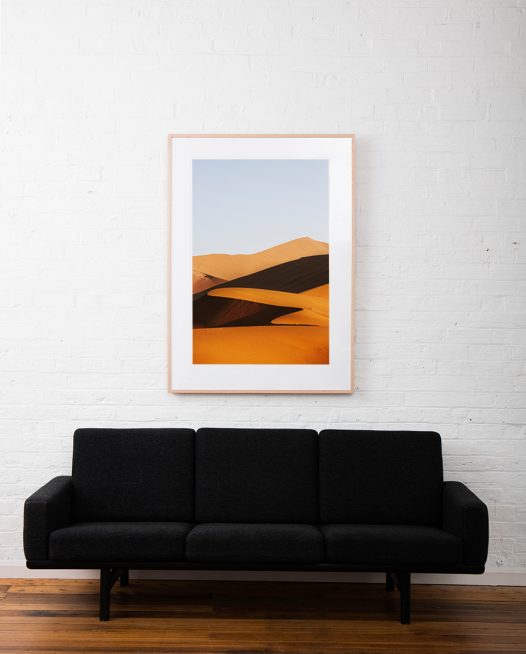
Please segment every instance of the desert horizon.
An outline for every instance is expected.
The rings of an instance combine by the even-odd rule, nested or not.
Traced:
[[[250,254],[232,254],[214,253],[193,256],[193,364],[329,364],[329,244],[305,235]]]

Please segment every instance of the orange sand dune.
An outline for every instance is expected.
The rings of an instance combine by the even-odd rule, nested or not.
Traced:
[[[320,314],[305,308],[304,310],[297,311],[283,315],[273,319],[271,322],[274,325],[305,325],[328,326],[329,322],[328,317],[321,316]]]
[[[328,302],[329,298],[329,283],[321,286],[310,289],[299,294],[324,298],[325,302],[327,303],[322,316],[308,309],[305,309],[280,316],[272,320],[272,324],[314,325],[329,326],[329,320],[328,316],[329,308]]]
[[[201,273],[224,280],[230,280],[250,274],[290,261],[309,256],[328,254],[328,244],[308,237],[303,237],[283,243],[262,251],[251,254],[211,254],[194,256],[192,265],[194,274]]]
[[[329,336],[327,327],[297,326],[258,326],[256,327],[230,327],[193,330],[193,364],[329,364]]]
[[[302,294],[306,295],[310,295],[327,298],[328,300],[329,294],[329,284],[325,284],[320,286],[303,291]]]
[[[192,273],[192,293],[194,294],[212,287],[222,283],[226,280],[209,275],[193,270]]]
[[[290,313],[272,320],[272,324],[286,324],[327,326],[329,321],[328,314],[328,292],[320,291],[323,287],[312,289],[315,293],[292,293],[262,289],[226,287],[209,291],[208,295],[214,297],[223,297],[276,306],[302,309],[302,311]],[[317,293],[323,294],[318,297]]]
[[[223,287],[224,288],[213,289],[208,292],[208,295],[214,297],[224,297],[267,304],[277,306],[296,308],[309,308],[320,313],[324,313],[327,306],[327,302],[325,298],[303,293],[292,293],[265,289],[249,288]]]
[[[291,308],[272,305],[261,305],[256,302],[209,295],[210,291],[224,288],[263,289],[297,294],[328,283],[328,265],[329,255],[314,255],[283,263],[219,285],[193,295],[192,315],[193,328],[268,325],[273,319],[290,312]]]

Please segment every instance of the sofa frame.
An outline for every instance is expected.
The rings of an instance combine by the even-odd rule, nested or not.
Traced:
[[[51,534],[72,522],[72,506],[75,501],[75,464],[73,476],[56,477],[38,490],[26,500],[24,518],[24,542],[28,569],[100,569],[100,604],[99,617],[101,621],[109,621],[111,589],[118,581],[121,586],[129,586],[129,570],[221,570],[323,572],[368,572],[385,573],[385,590],[390,592],[397,588],[400,594],[400,623],[409,625],[411,618],[411,573],[483,574],[488,545],[488,515],[486,505],[462,483],[455,481],[442,481],[442,529],[462,539],[464,552],[463,560],[453,565],[429,564],[386,564],[353,562],[345,563],[322,562],[314,564],[269,562],[231,561],[227,562],[165,561],[120,559],[118,554],[110,559],[71,558],[54,559],[42,555],[48,552],[48,540]],[[223,430],[229,432],[244,432],[243,438],[258,438],[258,430]],[[112,432],[139,432],[143,430],[80,430],[80,432],[106,432],[111,441]],[[380,437],[389,439],[391,435],[387,432]],[[263,430],[282,433],[288,430]],[[351,439],[354,432],[345,432]],[[79,436],[85,439],[86,433]],[[438,435],[434,434],[435,442]]]

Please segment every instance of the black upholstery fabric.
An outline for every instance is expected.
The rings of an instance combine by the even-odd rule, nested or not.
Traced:
[[[80,429],[75,432],[73,456],[74,514],[75,521],[99,521],[104,520],[193,521],[194,453],[194,431],[189,429]]]
[[[54,530],[69,524],[71,520],[71,513],[73,489],[71,477],[67,476],[59,476],[50,481],[30,496],[26,501],[24,507],[24,528],[23,537],[26,560],[46,560],[48,556],[48,542],[49,534]]]
[[[291,562],[300,563],[322,563],[324,554],[323,536],[317,527],[311,525],[295,524],[231,524],[209,523],[195,526],[188,535],[186,543],[186,558],[192,562],[233,562],[260,563],[264,562],[277,563]]]
[[[317,433],[311,430],[263,429],[199,429],[196,435],[196,522],[207,522],[316,523],[318,519],[317,496]]]
[[[360,525],[334,524],[322,526],[322,530],[325,538],[327,561],[331,563],[364,564],[376,564],[389,566],[454,565],[462,562],[462,542],[460,538],[434,527],[402,525]]]
[[[487,559],[489,534],[488,513],[487,506],[461,482],[448,481],[443,484],[444,518],[444,530],[462,538],[463,542],[463,563],[477,565],[484,565]]]
[[[404,432],[333,430],[325,430],[320,433],[319,440],[320,492],[320,522],[325,523],[368,524],[401,524],[442,526],[442,460],[440,436],[433,432]]]
[[[49,552],[51,560],[88,561],[184,561],[185,538],[191,526],[187,523],[171,522],[87,522],[76,523],[68,527],[54,531],[49,538]]]
[[[486,505],[460,482],[442,482],[441,438],[433,432],[324,431],[318,436],[313,430],[246,429],[202,429],[196,434],[188,429],[81,429],[74,434],[73,477],[56,477],[26,500],[24,512],[24,548],[29,567],[81,566],[83,561],[103,567],[120,562],[202,567],[249,564],[315,565],[370,566],[374,569],[454,569],[480,572],[485,564],[488,548],[488,513]]]

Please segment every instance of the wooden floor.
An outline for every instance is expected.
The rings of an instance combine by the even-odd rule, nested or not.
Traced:
[[[413,620],[411,625],[398,624],[398,592],[387,593],[382,585],[371,584],[238,582],[139,581],[132,578],[128,588],[113,589],[111,621],[103,623],[98,621],[97,581],[45,580],[0,580],[0,652],[63,653],[95,652],[158,653],[269,653],[321,654],[344,653],[437,654],[526,653],[526,588],[465,586],[413,586]]]

